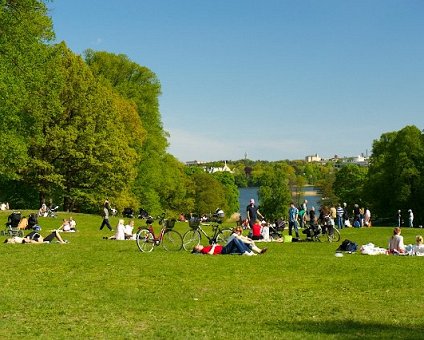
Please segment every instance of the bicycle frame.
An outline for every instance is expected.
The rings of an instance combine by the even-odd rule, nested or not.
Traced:
[[[201,226],[200,224],[197,229],[197,230],[207,238],[210,244],[215,243],[216,243],[218,235],[221,231],[221,230],[219,226],[220,225],[210,224],[212,227],[212,229],[214,233],[212,237],[211,237],[205,232]],[[204,226],[208,226],[209,224],[203,224]]]
[[[138,232],[142,229],[146,229],[146,227],[153,236],[153,239],[156,246],[158,246],[162,240],[163,238],[164,232],[165,234],[166,229],[165,227],[161,227],[161,228],[158,235],[156,234],[155,233],[152,224],[151,224],[144,227],[140,227],[138,228]]]

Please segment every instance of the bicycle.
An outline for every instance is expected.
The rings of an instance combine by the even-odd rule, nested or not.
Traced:
[[[223,221],[217,220],[212,224],[206,223],[200,223],[200,218],[191,218],[189,221],[189,225],[191,229],[184,233],[183,238],[183,248],[187,251],[192,251],[193,247],[201,243],[202,235],[208,239],[209,244],[214,244],[218,243],[225,244],[233,232],[231,228],[225,228],[221,229],[220,225]],[[212,225],[213,236],[209,236],[204,230],[201,226],[209,226]]]
[[[321,242],[323,241],[324,237],[326,241],[331,242],[339,242],[341,237],[341,235],[339,231],[335,226],[327,225],[322,225],[324,226],[319,226],[320,232],[315,235],[312,236],[313,240]]]
[[[175,223],[175,219],[165,219],[165,215],[163,213],[159,220],[161,227],[160,231],[158,235],[155,234],[153,228],[153,218],[150,217],[146,220],[147,228],[140,227],[136,234],[136,242],[138,247],[141,252],[151,252],[155,246],[163,245],[161,246],[167,251],[178,251],[182,248],[183,244],[183,240],[181,234],[173,229]]]

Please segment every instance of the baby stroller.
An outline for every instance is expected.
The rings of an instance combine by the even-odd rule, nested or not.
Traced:
[[[23,231],[18,228],[19,223],[22,217],[21,213],[19,212],[13,212],[8,216],[8,220],[6,223],[6,230],[2,231],[2,235],[8,235],[12,237],[16,236],[23,237]]]
[[[147,219],[149,216],[149,214],[145,209],[141,208],[140,207],[139,212],[137,217],[140,219]]]
[[[128,207],[126,208],[124,208],[123,213],[123,217],[129,218],[133,218],[134,216],[134,210],[132,208]]]
[[[322,228],[320,225],[314,224],[315,225],[311,225],[307,228],[302,231],[302,233],[306,235],[308,241],[319,241],[319,237],[322,233]]]
[[[60,206],[56,206],[48,208],[47,212],[45,216],[48,217],[53,217],[53,218],[57,217],[57,214],[56,213],[59,207]]]
[[[275,240],[284,241],[283,235],[282,235],[286,225],[286,223],[283,219],[279,219],[274,222],[274,223],[269,225],[269,235],[272,240]]]

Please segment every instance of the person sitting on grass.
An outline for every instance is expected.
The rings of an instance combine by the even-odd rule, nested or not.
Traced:
[[[76,222],[73,218],[72,215],[69,219],[70,230],[76,232],[77,230],[76,226]]]
[[[417,235],[416,238],[416,244],[414,245],[412,254],[416,256],[424,256],[424,249],[423,238],[421,235]]]
[[[210,246],[197,245],[193,247],[192,253],[197,254],[217,255],[220,254],[224,255],[229,254],[237,254],[249,256],[257,255],[248,248],[246,244],[241,241],[237,238],[234,238],[224,246],[218,244],[208,245]]]
[[[66,219],[63,219],[62,225],[58,228],[58,231],[61,232],[75,232],[75,230],[71,228],[70,221]]]
[[[266,252],[268,248],[259,249],[261,248],[257,247],[254,241],[248,237],[243,235],[243,228],[240,226],[238,226],[233,229],[233,233],[229,238],[227,241],[227,244],[233,240],[235,238],[239,239],[241,241],[246,244],[249,248],[249,249],[258,254],[262,254]]]
[[[125,239],[128,240],[134,240],[135,238],[133,233],[134,225],[134,220],[132,220],[128,223],[130,224],[125,225],[124,229]]]
[[[55,239],[57,239],[58,243],[63,244],[68,243],[68,241],[62,239],[59,232],[55,230],[53,230],[49,235],[44,238],[37,232],[33,231],[24,237],[13,237],[4,241],[4,243],[9,243],[16,244],[14,243],[23,244],[39,244],[50,243]]]
[[[262,240],[263,238],[263,236],[261,232],[262,231],[262,227],[260,221],[258,220],[256,220],[252,227],[251,234],[251,239],[254,240]]]
[[[110,237],[104,237],[104,239],[115,240],[126,240],[125,233],[125,229],[124,220],[122,219],[120,219],[116,228],[116,231],[114,235]]]
[[[401,234],[401,228],[397,227],[395,227],[393,231],[393,235],[390,239],[389,241],[388,252],[390,254],[401,254],[405,253],[405,247],[403,239],[403,236],[399,235]]]

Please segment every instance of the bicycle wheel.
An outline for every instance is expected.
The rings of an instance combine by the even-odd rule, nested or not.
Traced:
[[[189,230],[183,234],[183,246],[184,250],[189,251],[191,251],[193,248],[195,246],[199,244],[200,244],[201,239],[201,235],[199,231],[195,229],[191,229],[193,230]]]
[[[334,230],[330,231],[332,230],[328,230],[328,241],[331,242],[339,242],[341,237],[339,230],[333,227],[332,229]]]
[[[162,244],[163,248],[168,251],[177,251],[181,249],[183,245],[183,241],[182,237],[180,233],[174,230],[166,230],[164,234],[163,233]]]
[[[150,252],[152,251],[155,244],[154,237],[152,233],[147,229],[141,229],[137,232],[136,237],[136,242],[138,247],[141,252]]]
[[[217,242],[220,244],[224,245],[228,242],[227,241],[232,234],[233,233],[232,229],[226,228],[227,229],[222,229],[217,236]]]

